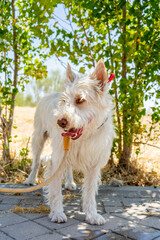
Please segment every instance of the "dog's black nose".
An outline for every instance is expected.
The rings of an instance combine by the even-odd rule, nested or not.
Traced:
[[[57,122],[57,123],[61,128],[65,128],[66,127],[68,123],[67,119],[63,118],[62,119],[58,119]]]

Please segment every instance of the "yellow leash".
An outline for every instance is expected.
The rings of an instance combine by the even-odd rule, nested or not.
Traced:
[[[24,188],[0,188],[0,192],[4,192],[19,193],[23,193],[35,191],[39,189],[40,189],[48,184],[52,181],[53,181],[53,179],[57,177],[57,176],[60,172],[64,166],[65,164],[65,160],[67,156],[69,148],[70,140],[69,136],[64,136],[63,138],[64,152],[64,156],[62,161],[59,167],[55,173],[47,180],[42,183],[32,187]]]

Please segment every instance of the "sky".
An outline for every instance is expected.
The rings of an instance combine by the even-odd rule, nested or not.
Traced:
[[[48,74],[51,74],[49,73],[55,70],[59,70],[63,72],[65,72],[65,68],[62,65],[56,58],[57,57],[53,56],[49,58],[45,63],[47,66]],[[56,16],[58,16],[63,19],[65,18],[65,15],[63,7],[60,5],[59,4],[57,8],[56,6],[55,12]],[[65,58],[64,57],[63,61],[66,65],[67,63],[67,59]]]
[[[53,56],[45,62],[47,66],[48,74],[54,70],[58,70],[62,71],[63,74],[65,71],[65,67],[59,62],[55,56]],[[66,19],[65,16],[64,8],[63,8],[62,4],[58,4],[58,7],[56,7],[54,13],[54,17],[58,20],[59,24],[66,28],[70,30],[70,25],[69,27],[67,23],[65,23],[65,19]],[[73,65],[66,57],[63,57],[63,59],[61,59],[66,67],[68,62],[71,66],[73,68],[77,71],[78,71],[80,67],[74,65],[74,68]],[[62,21],[63,19],[64,21]],[[73,24],[74,26],[74,23]]]

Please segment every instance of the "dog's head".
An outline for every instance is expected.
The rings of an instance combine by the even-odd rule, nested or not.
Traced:
[[[109,113],[112,108],[112,101],[110,96],[107,90],[108,75],[106,71],[104,61],[100,60],[97,65],[93,73],[86,77],[82,78],[78,78],[72,71],[69,64],[66,71],[66,78],[64,91],[60,95],[59,101],[58,103],[58,107],[55,114],[59,128],[62,132],[62,135],[66,135],[70,136],[73,140],[78,139],[81,135],[85,135],[87,133],[91,133],[100,126],[107,117]]]

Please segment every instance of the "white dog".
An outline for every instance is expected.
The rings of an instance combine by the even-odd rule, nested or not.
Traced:
[[[92,74],[83,78],[77,78],[68,64],[66,75],[66,79],[63,91],[46,97],[42,99],[37,108],[35,116],[34,125],[35,128],[32,141],[33,157],[34,157],[32,171],[26,183],[33,183],[35,180],[39,163],[40,154],[42,150],[45,141],[48,136],[51,138],[52,143],[52,156],[44,175],[48,178],[57,170],[64,156],[63,143],[63,136],[68,135],[71,139],[70,147],[67,160],[66,161],[66,166],[58,177],[49,184],[46,188],[48,202],[50,206],[50,212],[49,216],[53,222],[66,222],[67,218],[63,210],[61,187],[62,176],[65,171],[70,165],[74,168],[83,171],[84,175],[83,198],[83,209],[86,215],[86,220],[91,224],[96,224],[100,225],[105,223],[105,220],[97,211],[95,196],[97,192],[100,175],[100,171],[107,163],[110,155],[114,136],[114,130],[112,118],[112,110],[113,106],[111,97],[108,92],[108,78],[104,63],[100,60]],[[75,187],[71,169],[70,170],[70,174],[68,174],[69,184]]]

